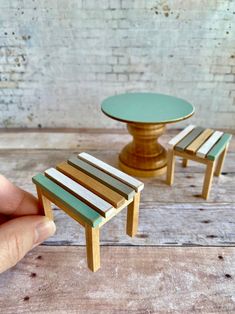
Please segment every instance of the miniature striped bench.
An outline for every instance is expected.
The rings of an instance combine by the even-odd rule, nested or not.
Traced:
[[[100,269],[100,258],[99,229],[102,226],[126,207],[128,207],[127,216],[126,232],[129,236],[134,237],[137,231],[139,210],[140,194],[144,187],[143,183],[121,171],[84,152],[75,157],[71,157],[66,161],[59,164],[54,168],[50,168],[45,170],[44,174],[40,173],[34,176],[32,180],[36,187],[40,206],[48,218],[53,220],[53,212],[50,204],[53,203],[60,208],[79,223],[85,228],[86,240],[87,259],[88,267],[93,271]]]
[[[212,183],[213,173],[218,177],[221,173],[228,147],[230,141],[232,136],[231,134],[225,133],[219,131],[215,131],[211,129],[206,129],[201,127],[197,127],[193,125],[190,125],[169,141],[168,159],[167,172],[167,184],[172,185],[174,180],[174,174],[175,156],[179,156],[183,158],[183,166],[186,167],[188,160],[193,160],[202,163],[206,165],[206,170],[202,192],[202,198],[208,199]]]

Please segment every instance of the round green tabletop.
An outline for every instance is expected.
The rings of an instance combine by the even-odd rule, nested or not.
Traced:
[[[151,124],[163,124],[176,122],[185,119],[189,117],[194,113],[194,109],[193,105],[186,101],[182,99],[175,97],[167,95],[154,93],[148,93],[145,92],[141,93],[129,93],[112,96],[106,99],[102,102],[101,107],[102,111],[108,116],[114,119],[125,122]]]

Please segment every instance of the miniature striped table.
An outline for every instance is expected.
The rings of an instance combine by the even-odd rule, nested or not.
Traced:
[[[217,176],[221,174],[222,169],[225,158],[230,140],[232,136],[231,134],[225,133],[219,131],[215,131],[211,129],[205,129],[201,127],[196,127],[193,125],[189,125],[169,142],[168,158],[167,173],[167,184],[172,185],[174,180],[174,174],[175,156],[179,156],[183,158],[183,166],[186,167],[189,159],[195,161],[205,164],[207,166],[204,181],[202,193],[202,197],[206,199],[209,197],[212,182],[213,174]]]
[[[36,186],[39,202],[41,207],[48,218],[53,220],[53,212],[51,206],[51,202],[53,203],[82,225],[85,229],[88,267],[93,271],[99,270],[100,264],[99,228],[103,225],[127,206],[128,206],[126,231],[129,236],[133,237],[137,233],[140,193],[144,187],[143,183],[136,179],[92,156],[84,152],[75,157],[71,157],[67,161],[59,164],[54,168],[47,169],[44,174],[40,173],[33,177],[32,179]]]

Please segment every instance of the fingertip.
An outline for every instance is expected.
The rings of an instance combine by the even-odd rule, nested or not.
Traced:
[[[56,227],[53,221],[44,216],[32,215],[13,219],[2,224],[0,228],[0,273],[5,270],[15,265],[26,253],[39,244],[55,233]]]
[[[46,217],[44,217],[42,221],[38,224],[36,225],[35,230],[35,235],[34,246],[35,246],[41,243],[54,234],[56,230],[56,226],[53,220],[51,220]]]

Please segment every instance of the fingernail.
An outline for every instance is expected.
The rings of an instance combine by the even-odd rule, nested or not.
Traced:
[[[51,236],[55,233],[56,229],[56,227],[53,221],[51,220],[45,220],[44,222],[37,225],[35,231],[35,242],[34,240],[35,246],[40,243],[47,239],[47,238]]]

